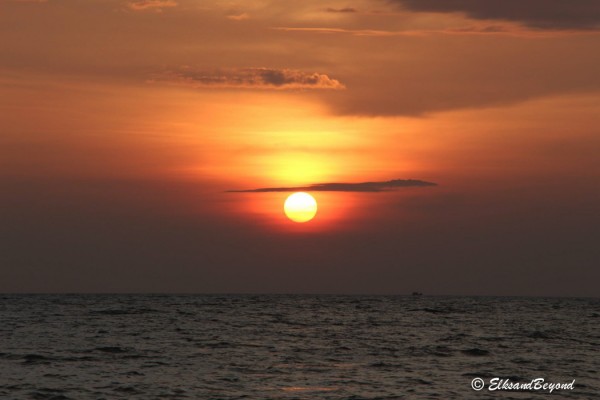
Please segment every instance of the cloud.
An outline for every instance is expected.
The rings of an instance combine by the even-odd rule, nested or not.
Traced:
[[[356,36],[384,37],[405,36],[451,35],[484,35],[507,36],[515,36],[535,38],[544,38],[569,35],[583,34],[583,31],[546,31],[526,29],[514,24],[501,25],[497,24],[492,25],[486,24],[484,25],[472,25],[461,28],[431,29],[394,30],[352,29],[329,27],[275,27],[271,29],[288,32],[299,32],[329,34],[344,34]]]
[[[129,9],[136,11],[149,11],[162,12],[164,8],[170,8],[175,7],[179,4],[173,0],[138,0],[136,1],[130,1],[127,5]]]
[[[248,19],[251,17],[246,13],[240,13],[238,14],[233,14],[227,15],[227,18],[231,20],[239,21]]]
[[[424,35],[423,31],[416,32],[414,31],[390,31],[366,29],[352,29],[329,27],[275,27],[271,29],[288,32],[303,32],[312,33],[335,34],[348,34],[358,36],[401,36]]]
[[[325,10],[326,12],[339,13],[354,13],[358,11],[354,8],[349,7],[341,8],[332,8],[330,7]]]
[[[572,1],[556,0],[490,0],[486,1],[476,0],[389,0],[398,4],[411,11],[447,13],[461,12],[474,19],[488,19],[514,21],[533,28],[546,29],[595,29],[600,28],[600,0],[576,0]]]
[[[170,71],[156,77],[155,81],[168,81],[197,88],[234,88],[257,89],[345,89],[344,85],[337,80],[332,78],[325,74],[304,72],[300,70],[264,68],[250,68],[207,70],[200,70],[189,68],[183,68],[177,71]]]
[[[381,192],[403,187],[414,187],[437,186],[437,184],[425,181],[409,179],[408,180],[396,179],[395,180],[376,182],[348,183],[319,183],[306,186],[290,187],[279,187],[263,188],[240,190],[230,190],[226,192],[284,192],[307,191],[351,192]]]

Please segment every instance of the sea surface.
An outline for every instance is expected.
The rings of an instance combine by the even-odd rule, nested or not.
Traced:
[[[581,399],[600,398],[600,299],[580,298],[519,298],[491,297],[253,295],[0,295],[0,399],[431,399],[526,399],[530,398]],[[554,383],[567,383],[575,379],[574,390],[536,391],[489,391],[487,385],[495,377],[525,384],[538,377]],[[472,380],[481,377],[487,386],[481,391],[472,390]]]

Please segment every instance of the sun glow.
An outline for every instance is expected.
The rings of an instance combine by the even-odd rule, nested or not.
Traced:
[[[289,219],[295,222],[302,223],[312,220],[316,214],[317,210],[317,202],[310,194],[302,192],[298,192],[289,196],[284,203],[284,212]]]

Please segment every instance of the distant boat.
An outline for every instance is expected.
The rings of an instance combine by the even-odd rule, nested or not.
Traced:
[[[421,296],[424,294],[421,292],[412,292],[412,296]]]

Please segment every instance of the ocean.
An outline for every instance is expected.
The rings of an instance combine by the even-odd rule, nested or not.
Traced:
[[[600,399],[600,299],[582,298],[286,295],[72,295],[0,295],[0,399],[423,399],[515,399],[546,398],[551,390],[520,387],[542,377],[544,384],[572,384],[572,388],[553,389],[553,399]],[[484,388],[475,391],[476,379],[483,379]],[[493,379],[505,386],[490,391]]]

